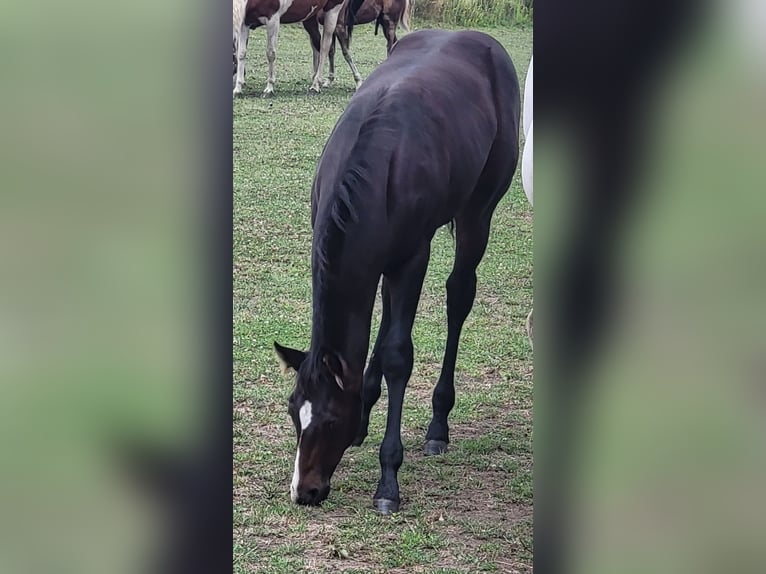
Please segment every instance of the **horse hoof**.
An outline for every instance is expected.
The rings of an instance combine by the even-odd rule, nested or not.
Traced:
[[[326,80],[322,83],[322,87],[325,88],[329,88],[332,84],[332,80]]]
[[[383,515],[387,515],[393,513],[399,512],[399,502],[389,499],[382,498],[373,500],[373,505],[378,512]]]
[[[426,456],[437,455],[442,454],[447,452],[448,448],[448,443],[444,441],[438,440],[428,440],[425,445],[424,450]]]

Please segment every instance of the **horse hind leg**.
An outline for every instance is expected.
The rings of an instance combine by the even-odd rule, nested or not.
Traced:
[[[234,95],[241,93],[245,83],[247,51],[247,46],[249,38],[249,26],[243,25],[239,31],[239,36],[236,43],[236,60],[237,64],[236,73],[235,84],[233,92]]]
[[[320,93],[321,78],[326,57],[327,58],[332,40],[334,36],[340,9],[344,5],[340,4],[329,11],[325,12],[322,33],[320,51],[317,68],[314,75],[310,89],[312,93]]]
[[[337,34],[339,43],[344,57],[353,75],[355,83],[355,87],[357,91],[362,84],[362,78],[354,61],[350,53],[350,38],[346,29],[345,28],[341,30],[341,27],[338,27]]]
[[[364,376],[362,393],[363,405],[361,422],[357,436],[352,443],[355,446],[360,446],[364,441],[368,433],[370,412],[380,397],[382,380],[381,351],[382,344],[386,337],[390,323],[391,306],[388,279],[383,277],[381,293],[382,299],[382,318],[369,363]]]
[[[387,42],[387,55],[390,54],[393,47],[397,41],[396,31],[397,27],[397,23],[387,14],[383,14],[381,19],[382,23],[383,32]]]
[[[472,308],[476,292],[476,270],[485,253],[490,231],[490,218],[482,217],[481,221],[469,221],[460,217],[456,222],[456,251],[454,265],[446,283],[447,298],[448,333],[441,373],[432,396],[433,415],[426,434],[425,455],[440,454],[447,451],[449,440],[448,416],[455,403],[454,377],[459,341],[463,325]]]
[[[274,85],[276,80],[275,73],[275,64],[280,22],[278,14],[270,19],[266,25],[267,31],[267,48],[268,76],[267,83],[263,93],[264,97],[274,94]]]
[[[308,35],[312,49],[313,61],[313,68],[312,66],[313,73],[315,73],[318,65],[319,53],[321,42],[321,35],[317,18],[312,18],[303,22],[303,26]]]
[[[334,81],[335,77],[335,58],[336,34],[333,34],[328,54],[329,64],[329,72],[328,76],[323,83],[322,86],[326,88],[330,86]]]
[[[412,338],[412,329],[430,254],[430,244],[426,241],[410,260],[388,276],[390,297],[390,323],[380,350],[381,369],[388,389],[388,408],[385,434],[379,452],[381,475],[373,500],[374,507],[382,514],[397,512],[400,504],[398,472],[403,460],[403,446],[401,440],[401,418],[405,389],[412,371],[414,354]]]

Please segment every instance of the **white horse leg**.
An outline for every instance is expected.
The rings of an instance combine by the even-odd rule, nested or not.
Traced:
[[[317,66],[310,90],[316,93],[320,93],[320,86],[322,71],[323,73],[324,62],[327,57],[336,26],[342,3],[331,10],[325,13],[324,20],[324,24],[322,30],[321,42],[318,66]]]
[[[533,206],[533,120],[531,120],[529,126],[529,130],[527,134],[522,154],[522,163],[521,168],[522,182],[522,186],[529,202]]]
[[[278,13],[270,19],[266,25],[267,33],[267,49],[268,75],[267,84],[264,90],[264,95],[271,95],[274,91],[274,84],[276,80],[275,75],[275,64],[279,30],[280,18]]]
[[[243,24],[240,30],[237,48],[237,73],[234,91],[235,95],[242,92],[242,89],[245,84],[246,61],[247,55],[247,45],[249,37],[249,27]]]

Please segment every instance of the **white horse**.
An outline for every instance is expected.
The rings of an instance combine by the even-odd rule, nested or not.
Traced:
[[[522,164],[521,169],[522,181],[522,185],[529,202],[533,206],[533,57],[530,62],[525,82],[523,113],[523,128],[525,136],[525,142],[522,154]],[[533,348],[533,308],[529,313],[526,320],[526,325],[527,335],[531,345]]]
[[[320,91],[321,77],[325,61],[328,54],[342,4],[341,0],[279,0],[275,3],[265,0],[233,0],[235,29],[239,23],[237,36],[235,40],[236,70],[233,95],[240,93],[245,83],[245,71],[250,27],[265,26],[267,31],[267,48],[268,76],[264,96],[272,94],[274,90],[276,53],[280,23],[301,23],[315,16],[319,10],[325,9],[324,25],[322,31],[320,50],[318,56],[314,58],[314,73],[310,90],[317,93]],[[247,24],[248,14],[254,14],[252,23]],[[237,17],[241,10],[242,16]]]
[[[533,144],[533,59],[531,59],[528,70],[525,83],[524,103],[523,110],[523,127],[525,138],[525,143],[522,158],[522,185],[530,204],[533,204],[533,172],[532,168]]]

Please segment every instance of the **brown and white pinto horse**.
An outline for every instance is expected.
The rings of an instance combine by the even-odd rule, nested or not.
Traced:
[[[267,58],[269,71],[264,96],[274,93],[276,52],[280,24],[298,23],[314,18],[321,9],[325,12],[325,23],[318,49],[314,59],[314,73],[310,90],[314,92],[319,92],[324,61],[328,55],[336,24],[343,0],[233,0],[235,25],[237,27],[237,15],[242,14],[239,23],[239,32],[236,36],[234,44],[236,59],[236,72],[234,95],[240,93],[245,82],[247,47],[250,30],[263,25],[267,30]]]
[[[329,75],[323,86],[328,86],[334,81],[335,73],[335,51],[336,37],[340,44],[343,55],[351,70],[358,90],[362,82],[361,76],[354,62],[349,50],[352,26],[349,26],[349,18],[353,17],[353,24],[366,24],[375,22],[375,35],[381,26],[387,42],[387,53],[389,53],[397,40],[396,31],[398,26],[402,26],[406,31],[410,31],[410,15],[412,8],[412,0],[363,0],[360,6],[358,0],[344,0],[344,6],[339,15],[329,51]],[[307,20],[304,24],[309,35],[315,51],[319,49],[320,36],[318,27]],[[316,20],[320,24],[324,24],[325,8],[317,14]],[[348,9],[356,11],[352,17]]]

